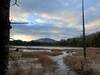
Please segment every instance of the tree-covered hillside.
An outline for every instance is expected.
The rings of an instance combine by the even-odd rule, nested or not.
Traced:
[[[43,41],[41,42],[40,42],[37,40],[29,41],[29,42],[18,40],[10,41],[10,44],[13,45],[20,45],[20,46],[24,45],[28,46],[26,45],[31,46],[79,46],[79,47],[83,45],[83,39],[81,35],[80,37],[70,38],[66,40],[65,39],[58,41],[53,40],[55,41],[53,42],[54,41],[50,42],[45,42],[45,38],[43,43]],[[100,47],[100,32],[95,32],[97,33],[90,34],[86,36],[86,46],[89,47]]]

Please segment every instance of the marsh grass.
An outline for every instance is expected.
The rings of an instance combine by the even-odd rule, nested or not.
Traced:
[[[8,70],[7,75],[45,75],[47,72],[49,75],[53,75],[51,74],[56,75],[54,74],[57,68],[57,66],[58,64],[50,59],[48,56],[52,55],[50,56],[54,55],[52,56],[60,54],[60,52],[56,51],[56,54],[55,51],[49,52],[44,52],[46,51],[42,52],[23,52],[22,55],[21,59],[26,59],[26,60],[31,58],[32,59],[34,60],[36,58],[39,60],[29,62],[31,63],[30,68],[25,69],[20,65],[25,65],[25,63],[23,63],[23,64],[18,62],[18,60],[11,60],[11,59],[9,60],[14,62],[9,64],[10,68],[8,68]],[[36,68],[36,67],[32,65],[32,64],[36,65],[34,64],[38,64],[38,63],[42,65],[42,68]]]
[[[59,50],[51,50],[51,52],[44,51],[40,52],[36,51],[38,52],[23,52],[22,55],[23,58],[36,58],[42,55],[46,55],[53,56],[61,55],[63,53]]]
[[[37,68],[35,66],[30,65],[30,68],[25,69],[21,67],[21,65],[18,63],[17,65],[16,63],[13,63],[13,65],[11,66],[11,68],[8,69],[8,71],[6,75],[45,75],[47,72],[49,75],[52,75],[52,74],[55,75],[55,72],[57,67],[57,65],[56,66],[52,64],[52,62],[49,62],[49,66],[48,63],[46,65],[43,64],[46,63],[48,59],[46,58],[46,62],[43,61],[41,61],[41,64],[42,64],[42,68]],[[44,61],[45,59],[43,59]],[[53,73],[51,74],[51,73]],[[41,60],[42,60],[42,59]],[[34,64],[35,65],[35,64]]]
[[[62,51],[60,50],[51,50],[50,54],[48,55],[53,56],[57,56],[62,54]]]
[[[100,50],[96,49],[88,48],[86,54],[87,52],[87,57],[88,58],[84,59],[82,50],[77,50],[75,55],[74,53],[73,56],[66,56],[64,59],[64,63],[69,66],[69,67],[77,72],[82,75],[96,75],[100,75],[100,73],[98,74],[98,72],[94,70],[93,66],[91,69],[91,66],[92,62],[99,63],[96,65],[100,64]]]
[[[40,56],[39,57],[39,63],[43,64],[41,65],[44,66],[48,66],[57,65],[57,63],[55,62],[46,55],[42,55]]]

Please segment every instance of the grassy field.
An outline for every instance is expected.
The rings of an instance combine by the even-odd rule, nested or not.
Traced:
[[[7,75],[44,75],[47,71],[49,74],[53,73],[51,74],[55,75],[57,74],[52,74],[56,71],[57,67],[58,64],[49,58],[48,56],[56,56],[62,54],[62,52],[58,50],[53,50],[50,52],[44,51],[40,52],[36,51],[38,52],[22,52],[21,54],[21,58],[20,59],[16,58],[15,53],[17,52],[13,51],[10,51],[10,53],[12,56],[13,57],[9,59],[10,62],[14,62],[9,64],[10,65],[10,69],[9,67]],[[23,66],[21,65],[27,65],[30,64],[27,69],[27,70],[23,68],[24,67],[26,66],[21,67]],[[28,60],[26,61],[28,62],[24,62],[20,63],[19,60],[24,60],[22,59]],[[39,64],[41,65],[41,68],[36,68],[35,65],[36,65]],[[32,61],[28,61],[29,60],[27,59],[32,59]],[[33,64],[34,66],[32,66]]]
[[[29,58],[40,57],[41,55],[45,55],[54,56],[61,55],[63,53],[59,50],[53,50],[50,52],[44,51],[40,52],[36,51],[38,52],[23,52],[22,55],[23,58]]]
[[[83,50],[81,49],[73,50],[75,49],[70,50],[66,49],[68,50],[63,50],[62,51],[60,50],[43,51],[27,52],[21,52],[21,56],[20,60],[27,60],[27,62],[24,62],[20,63],[18,57],[17,59],[15,58],[16,52],[12,51],[10,51],[10,54],[14,55],[13,57],[12,55],[13,59],[11,57],[10,60],[9,61],[14,63],[10,63],[10,69],[9,67],[7,75],[45,75],[47,73],[51,75],[59,75],[56,73],[60,73],[55,71],[58,69],[58,64],[48,57],[48,56],[52,56],[55,57],[63,54],[63,51],[66,52],[69,55],[67,55],[63,58],[64,60],[63,62],[67,65],[65,66],[69,66],[69,68],[73,71],[77,72],[80,75],[100,75],[100,49],[98,48],[87,48],[86,52],[87,56],[85,60],[83,56]],[[36,65],[40,65],[42,67],[37,68]],[[25,67],[25,65],[29,67],[26,69],[24,69]],[[30,58],[31,60],[31,61],[29,60]],[[23,64],[23,68],[22,66]],[[65,73],[64,75],[66,75]]]
[[[86,52],[87,50],[86,54],[87,54],[86,60],[83,55],[83,50],[75,50],[77,51],[73,50],[69,51],[70,52],[74,52],[72,51],[77,52],[71,56],[66,56],[64,59],[64,63],[69,66],[69,67],[77,72],[82,75],[100,75],[100,49],[94,48],[87,48]]]

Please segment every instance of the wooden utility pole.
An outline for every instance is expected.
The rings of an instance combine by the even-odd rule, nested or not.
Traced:
[[[8,63],[8,59],[9,47],[9,33],[10,35],[9,30],[10,28],[9,15],[10,1],[11,0],[0,0],[0,75],[5,75],[7,70]]]
[[[85,29],[85,21],[84,8],[84,0],[82,0],[82,17],[83,29],[83,44],[84,54],[84,58],[86,58],[86,42]]]

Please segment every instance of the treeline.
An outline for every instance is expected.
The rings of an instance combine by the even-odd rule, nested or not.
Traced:
[[[86,46],[89,47],[100,47],[100,32],[98,32],[88,35],[86,35]],[[66,40],[61,40],[59,44],[63,46],[75,46],[82,47],[83,45],[83,37],[81,35],[80,37],[70,38]]]
[[[21,46],[57,46],[57,42],[58,44],[57,40],[56,42],[51,42],[53,43],[49,42],[51,43],[47,42],[49,43],[45,42],[41,42],[33,40],[28,42],[27,41],[15,40],[14,41],[10,41],[10,45]]]
[[[73,46],[77,47],[75,46],[79,47],[83,46],[83,39],[81,35],[80,37],[70,38],[66,40],[65,39],[58,41],[55,42],[55,41],[51,43],[42,42],[34,41],[36,40],[28,42],[19,40],[10,41],[11,46],[12,45],[23,46],[69,46],[73,47],[71,46],[75,47]],[[86,36],[86,46],[89,47],[100,47],[100,32],[97,32]]]

